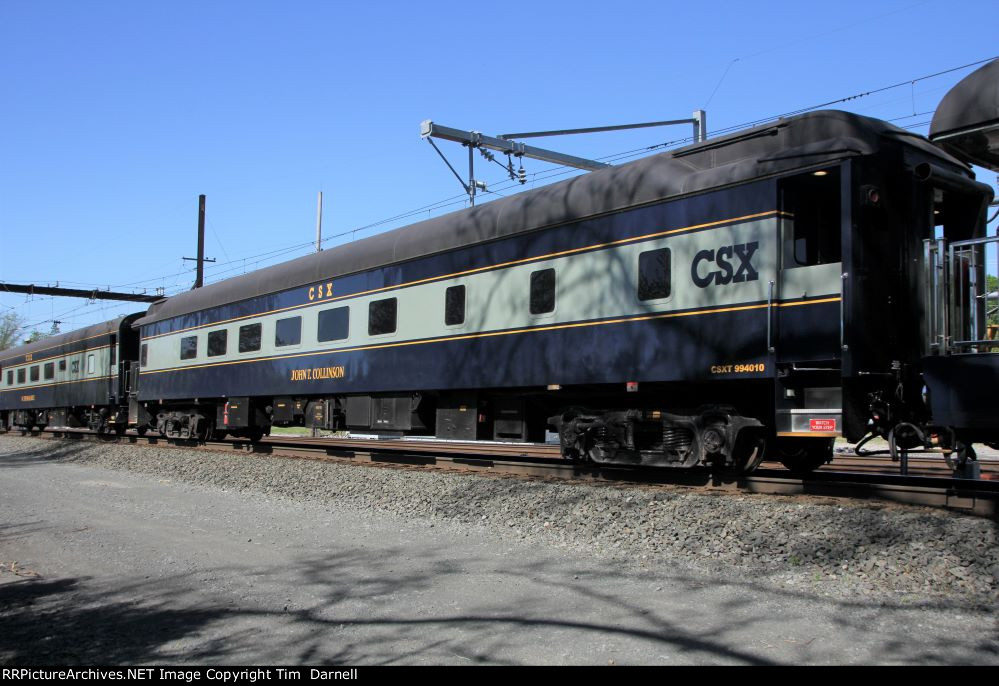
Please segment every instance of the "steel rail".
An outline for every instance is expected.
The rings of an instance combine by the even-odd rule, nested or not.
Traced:
[[[256,443],[238,439],[215,442],[207,442],[151,436],[100,434],[78,429],[61,429],[20,433],[31,436],[85,440],[101,440],[151,446],[209,450],[237,455],[267,455],[280,458],[316,460],[336,463],[401,468],[430,468],[438,470],[554,480],[572,480],[623,486],[693,489],[711,493],[742,493],[878,501],[949,509],[999,520],[999,481],[819,470],[804,477],[795,476],[783,469],[760,469],[748,476],[724,475],[704,469],[680,470],[575,464],[558,458],[552,446],[519,444],[511,452],[510,445],[494,444],[471,446],[457,442],[360,439],[270,439]]]

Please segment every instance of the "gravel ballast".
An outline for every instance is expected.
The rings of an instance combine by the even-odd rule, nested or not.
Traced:
[[[576,550],[582,555],[619,561],[630,566],[665,566],[771,583],[784,587],[805,587],[829,596],[909,601],[945,596],[968,607],[994,608],[999,587],[999,550],[996,522],[949,511],[881,503],[762,495],[704,494],[681,488],[644,488],[537,481],[436,471],[348,465],[247,454],[0,436],[0,454],[26,460],[73,462],[152,475],[182,483],[319,504],[358,517],[371,510],[424,521],[433,526],[485,527],[506,537]]]

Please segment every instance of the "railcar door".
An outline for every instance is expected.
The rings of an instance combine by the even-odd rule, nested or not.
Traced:
[[[844,282],[841,253],[841,238],[844,224],[843,181],[840,166],[834,166],[780,179],[777,187],[780,216],[781,245],[779,281],[776,285],[776,334],[773,338],[773,353],[778,367],[775,404],[777,442],[787,451],[798,452],[801,446],[818,447],[817,453],[822,453],[842,430],[842,404],[840,366],[842,351],[842,321],[841,296]],[[805,439],[823,439],[817,443],[802,444]]]

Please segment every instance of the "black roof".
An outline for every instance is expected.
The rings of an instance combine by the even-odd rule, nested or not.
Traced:
[[[126,317],[121,317],[67,333],[48,336],[30,344],[12,348],[0,352],[0,366],[24,362],[24,356],[28,354],[34,354],[88,339],[117,333],[124,319],[138,316],[133,314]]]
[[[882,121],[840,111],[819,111],[790,118],[698,144],[582,175],[568,180],[435,218],[186,292],[153,304],[145,317],[134,323],[138,326],[226,304],[466,246],[714,188],[721,187],[803,167],[812,167],[847,157],[876,153],[890,138],[918,148],[928,154],[960,167],[960,163],[921,137]]]
[[[993,60],[964,78],[947,93],[939,104],[932,120],[929,135],[930,139],[961,160],[999,171],[999,60]]]

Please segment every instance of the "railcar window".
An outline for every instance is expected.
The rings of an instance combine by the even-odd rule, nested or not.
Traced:
[[[17,383],[22,384],[26,382],[26,369],[22,368],[17,370]]]
[[[838,167],[784,179],[780,183],[780,196],[781,208],[785,216],[784,253],[783,267],[788,268],[834,263],[841,261],[841,231],[840,176]]]
[[[197,355],[197,336],[183,337],[180,342],[180,360],[196,359]]]
[[[275,330],[275,346],[282,347],[280,346],[298,345],[301,341],[301,316],[294,317],[277,320]]]
[[[396,331],[397,323],[397,298],[390,298],[369,303],[369,312],[368,335],[376,335],[392,333]]]
[[[55,373],[55,363],[45,363],[43,370],[43,375],[45,380],[49,380],[54,379]]]
[[[530,313],[534,315],[552,312],[555,308],[555,298],[556,276],[554,267],[533,272],[530,281]]]
[[[142,344],[140,350],[140,366],[144,367],[147,365],[148,357],[148,344]]]
[[[13,385],[13,370],[8,370],[7,375],[7,385],[9,386]]]
[[[207,354],[209,357],[226,355],[227,349],[227,330],[223,329],[214,331],[208,332]]]
[[[321,342],[341,340],[348,338],[349,334],[349,307],[341,307],[320,311],[318,317],[318,341]]]
[[[465,285],[447,287],[445,294],[445,325],[452,326],[463,324],[465,320]]]
[[[87,358],[87,373],[91,374],[95,373],[95,355],[91,354]]]
[[[639,256],[639,273],[637,293],[638,299],[642,301],[657,299],[668,298],[671,291],[671,253],[669,247],[656,250],[642,252]]]
[[[30,368],[30,381],[34,382],[39,380],[40,377],[39,374],[40,373],[39,366],[35,365]]]
[[[67,365],[66,361],[64,358],[63,360],[59,360],[59,371],[63,372],[66,371]]]
[[[244,325],[239,328],[239,338],[238,349],[240,353],[251,352],[260,350],[262,333],[262,323]]]

